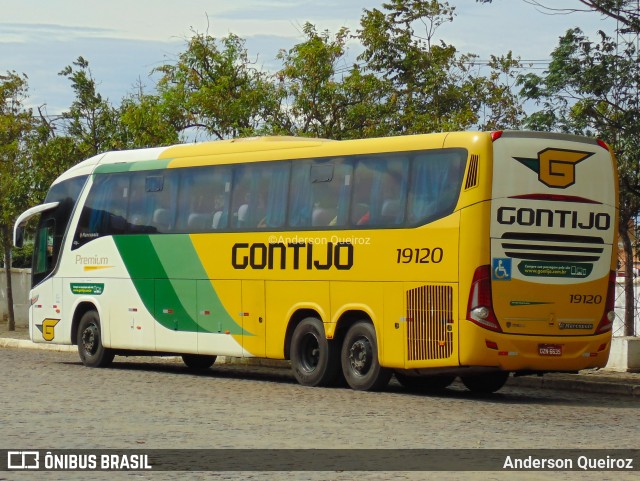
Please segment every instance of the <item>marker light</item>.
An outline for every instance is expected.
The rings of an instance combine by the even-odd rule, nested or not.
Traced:
[[[485,340],[485,344],[487,348],[494,350],[498,350],[498,346],[496,342],[488,340]]]

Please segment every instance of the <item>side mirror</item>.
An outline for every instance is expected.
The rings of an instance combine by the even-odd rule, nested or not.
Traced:
[[[15,247],[22,247],[24,242],[24,228],[27,220],[37,214],[56,208],[59,204],[59,202],[53,202],[44,204],[33,207],[22,213],[15,222],[13,233],[13,243]]]
[[[18,226],[14,229],[13,244],[15,247],[19,248],[23,247],[24,241],[24,225],[19,225],[21,226]]]

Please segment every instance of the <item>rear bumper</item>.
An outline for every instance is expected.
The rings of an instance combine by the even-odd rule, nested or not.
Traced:
[[[473,326],[474,335],[461,337],[460,342],[460,366],[480,366],[497,367],[503,370],[512,371],[577,371],[583,369],[604,367],[607,363],[611,342],[611,333],[588,336],[531,336],[496,333]],[[541,344],[550,345],[553,349],[546,349],[546,354],[542,354],[540,348]]]

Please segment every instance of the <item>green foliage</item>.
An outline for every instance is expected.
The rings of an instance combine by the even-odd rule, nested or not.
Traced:
[[[119,148],[124,149],[140,148],[171,145],[179,142],[179,132],[180,128],[179,115],[172,111],[167,103],[163,102],[162,98],[157,95],[146,95],[140,87],[139,92],[124,98],[118,112],[119,120],[117,133]]]
[[[119,119],[116,111],[111,105],[108,100],[103,98],[97,91],[96,82],[92,75],[88,62],[81,56],[71,66],[67,66],[58,74],[68,78],[71,82],[72,88],[75,93],[75,99],[67,112],[63,113],[64,125],[67,135],[75,141],[77,149],[84,159],[104,151],[117,148],[115,137],[116,127]]]
[[[520,82],[524,96],[538,102],[541,110],[528,118],[527,125],[533,129],[546,130],[552,129],[581,134],[602,136],[611,144],[619,160],[621,181],[628,194],[640,194],[640,171],[637,160],[640,156],[640,103],[638,95],[638,87],[640,80],[640,67],[637,48],[633,42],[621,43],[601,32],[599,42],[593,42],[584,35],[580,29],[575,28],[568,31],[560,40],[558,47],[553,51],[548,69],[543,76],[528,74],[522,77]]]
[[[155,70],[163,75],[157,86],[165,109],[173,113],[179,130],[196,129],[204,130],[206,134],[218,139],[252,135],[264,124],[266,112],[273,108],[275,85],[269,81],[269,76],[259,70],[250,62],[244,40],[232,34],[220,40],[208,35],[195,34],[189,41],[186,51],[180,54],[176,64],[165,64]]]
[[[34,121],[31,110],[23,106],[28,88],[26,75],[20,75],[8,71],[6,75],[0,75],[0,236],[4,246],[8,245],[10,232],[14,218],[29,205],[31,193],[28,176],[23,174],[31,169],[30,161],[25,148],[27,136],[34,127]]]
[[[34,245],[33,243],[26,243],[20,248],[12,248],[12,268],[31,268],[32,264],[32,260]]]
[[[328,31],[318,32],[312,24],[306,23],[303,28],[306,39],[288,51],[282,51],[277,55],[284,65],[277,75],[279,86],[277,94],[278,108],[271,114],[272,132],[294,135],[338,139],[358,138],[383,134],[379,101],[388,87],[387,83],[370,74],[364,74],[357,65],[346,67],[346,42],[350,32],[343,28],[333,38]]]
[[[505,57],[491,57],[489,77],[484,77],[480,71],[475,69],[476,56],[460,54],[455,47],[437,39],[436,34],[439,27],[454,20],[455,9],[447,3],[434,0],[394,0],[381,6],[387,11],[366,10],[361,22],[359,38],[365,49],[360,57],[368,70],[389,83],[388,94],[383,101],[386,105],[385,113],[392,115],[389,124],[391,134],[404,134],[484,128],[516,127],[523,113],[515,95],[511,91],[507,82],[514,79],[514,70],[520,63],[509,54]]]

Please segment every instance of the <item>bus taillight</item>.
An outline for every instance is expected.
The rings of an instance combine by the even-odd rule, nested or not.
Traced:
[[[491,272],[489,264],[477,268],[474,274],[473,281],[470,289],[467,313],[467,319],[472,322],[483,328],[498,332],[503,332],[496,318],[492,304],[491,281]]]
[[[615,316],[615,301],[616,279],[616,272],[611,270],[609,278],[607,296],[606,304],[602,318],[596,330],[596,334],[601,334],[611,330]]]

